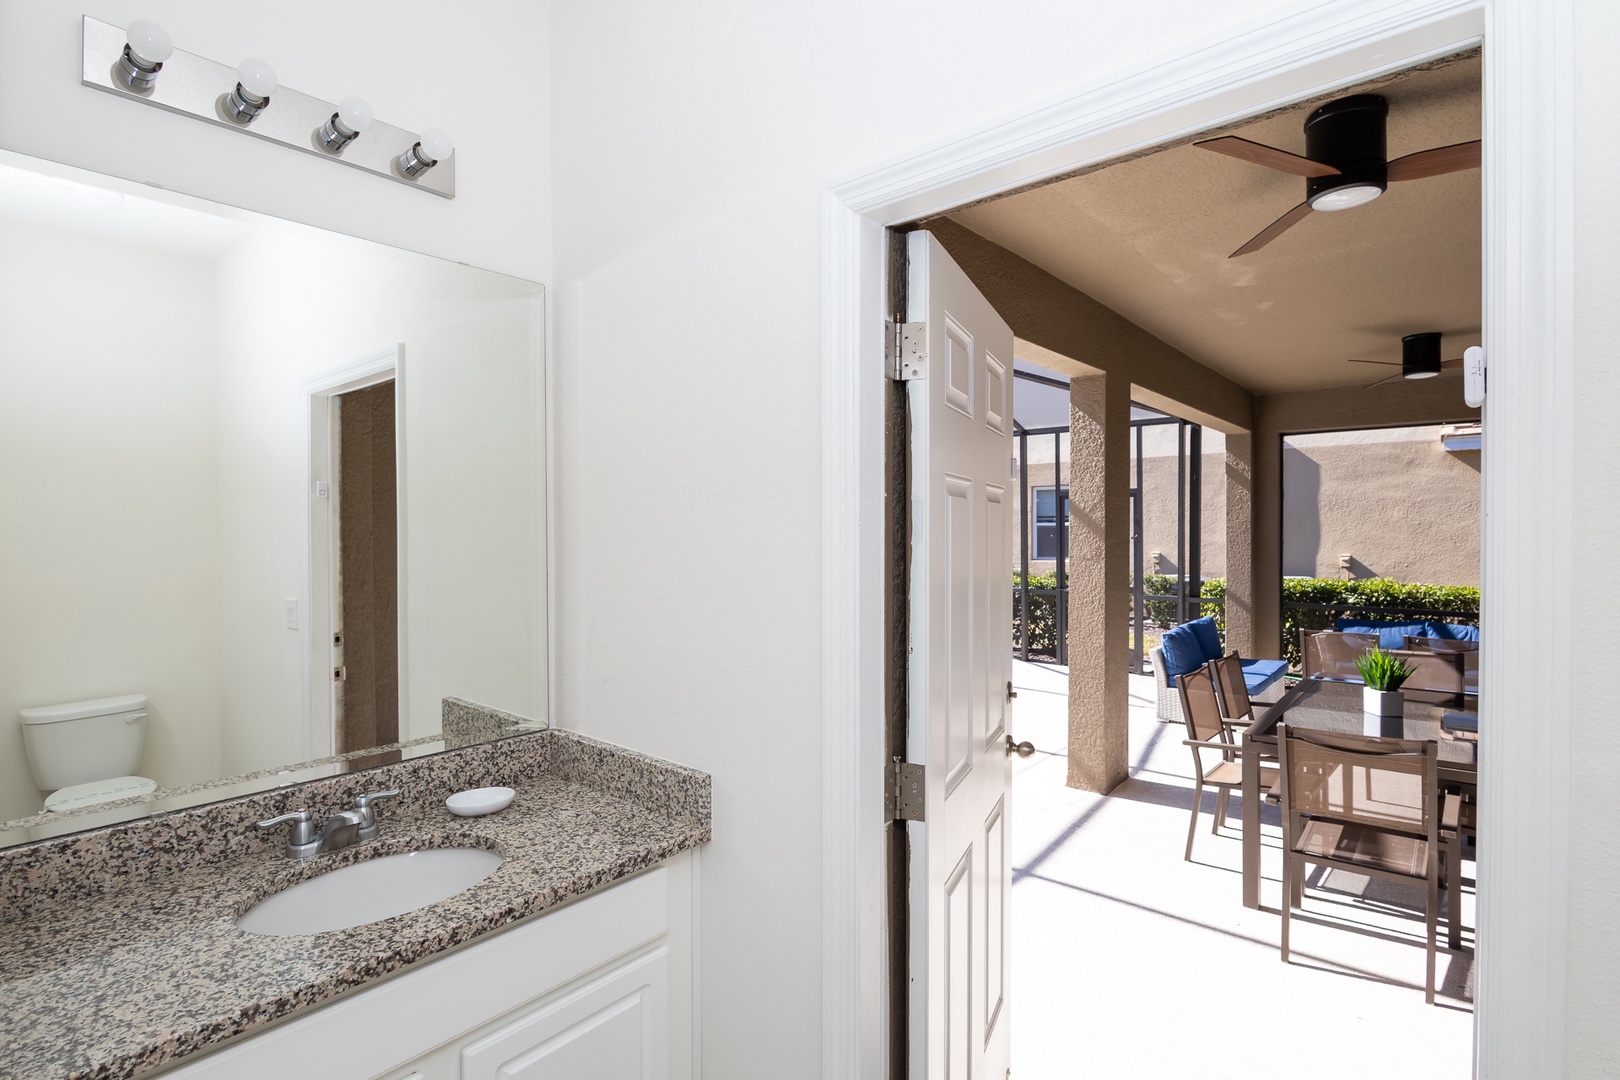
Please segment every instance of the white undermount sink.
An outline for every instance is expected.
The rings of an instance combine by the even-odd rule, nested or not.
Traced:
[[[456,895],[491,875],[504,862],[500,853],[478,848],[438,848],[370,859],[312,878],[267,897],[237,919],[237,927],[250,933],[271,936],[306,935],[354,927],[410,912]]]

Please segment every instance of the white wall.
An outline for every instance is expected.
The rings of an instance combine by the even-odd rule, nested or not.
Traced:
[[[292,0],[264,9],[186,0],[108,0],[88,6],[59,0],[0,0],[0,147],[107,173],[543,282],[551,276],[549,4],[513,2],[461,7],[422,0],[355,0],[345,4]],[[334,100],[352,92],[367,97],[383,120],[410,128],[444,127],[457,141],[458,198],[449,201],[290,150],[83,87],[79,81],[80,18],[84,13],[122,26],[141,16],[161,21],[181,48],[224,61],[256,54],[271,61],[284,85]]]
[[[537,506],[543,402],[538,393],[539,358],[532,347],[534,289],[522,282],[298,227],[268,223],[237,244],[219,263],[217,279],[219,338],[219,431],[223,768],[226,775],[304,760],[304,659],[309,620],[296,632],[285,627],[282,598],[297,596],[310,612],[305,541],[309,506],[306,379],[404,344],[401,469],[408,583],[400,613],[410,635],[403,658],[407,682],[405,735],[437,733],[441,697],[462,696],[527,715],[545,715],[544,562]]]
[[[100,171],[543,282],[550,277],[549,4],[514,1],[468,5],[428,0],[280,0],[271,7],[186,0],[0,0],[0,147]],[[458,197],[448,201],[365,173],[80,85],[80,19],[85,14],[120,26],[142,17],[160,21],[180,48],[224,62],[257,55],[272,63],[283,85],[333,101],[352,93],[367,98],[380,119],[409,129],[444,128],[456,142]]]
[[[0,735],[0,821],[38,813],[41,803],[24,754],[19,708],[138,692],[152,698],[140,774],[172,787],[218,776],[218,650],[214,629],[219,579],[215,524],[212,299],[209,262],[101,241],[0,215],[0,491]]]
[[[706,1077],[819,1076],[821,1047],[820,669],[820,192],[828,180],[1282,5],[1267,0],[1033,3],[708,2],[560,4],[554,16],[558,481],[559,711],[563,725],[709,770],[715,777],[715,841],[704,851],[703,1052]]]
[[[1593,1080],[1620,1075],[1620,931],[1617,927],[1616,897],[1620,895],[1620,864],[1614,857],[1614,837],[1620,833],[1620,806],[1613,797],[1614,778],[1620,774],[1620,741],[1615,738],[1614,688],[1620,673],[1613,651],[1601,645],[1612,638],[1620,552],[1620,441],[1615,438],[1615,418],[1620,415],[1620,305],[1620,274],[1614,259],[1620,247],[1620,217],[1613,198],[1613,179],[1620,169],[1620,146],[1612,138],[1579,138],[1576,143],[1575,354],[1575,534],[1572,539],[1576,656],[1569,784],[1569,943],[1566,973],[1566,1075]],[[1606,0],[1575,0],[1575,130],[1604,123],[1620,93],[1620,9]]]

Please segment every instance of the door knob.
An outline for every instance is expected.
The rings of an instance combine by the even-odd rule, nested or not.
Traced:
[[[1027,758],[1035,754],[1035,748],[1029,741],[1015,742],[1010,734],[1006,736],[1006,752],[1008,756],[1016,755],[1022,758]]]

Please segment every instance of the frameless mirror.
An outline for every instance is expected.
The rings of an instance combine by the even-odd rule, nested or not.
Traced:
[[[11,153],[0,153],[0,656],[0,843],[13,843],[545,726],[547,699],[545,432],[542,287],[526,281]],[[468,731],[445,730],[446,698],[465,699],[533,721]]]

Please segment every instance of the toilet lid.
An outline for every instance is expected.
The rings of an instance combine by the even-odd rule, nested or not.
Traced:
[[[114,800],[143,796],[156,790],[157,784],[152,779],[136,776],[124,776],[71,786],[56,791],[45,800],[44,807],[45,811],[62,811],[80,808]]]

